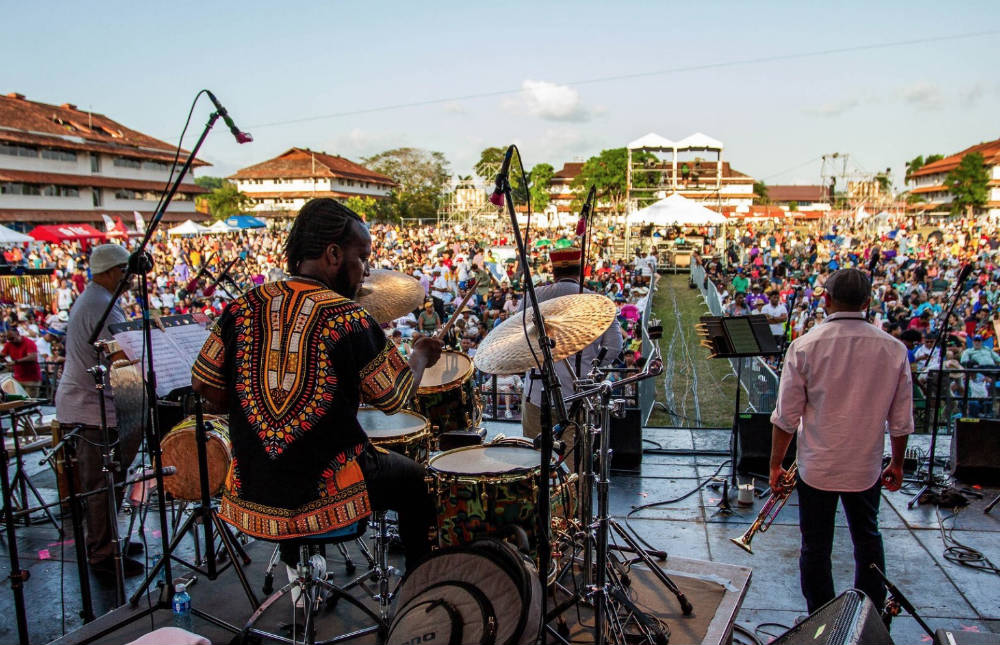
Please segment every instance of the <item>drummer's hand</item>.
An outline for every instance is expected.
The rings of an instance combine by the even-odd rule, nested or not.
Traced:
[[[418,339],[414,344],[413,349],[413,353],[416,358],[417,354],[423,358],[425,367],[433,366],[440,358],[443,347],[443,342],[436,338],[429,336],[425,336]]]

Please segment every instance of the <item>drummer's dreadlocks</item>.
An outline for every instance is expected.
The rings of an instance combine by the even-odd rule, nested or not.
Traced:
[[[355,233],[354,221],[364,227],[364,222],[359,215],[339,202],[329,198],[319,198],[311,200],[303,206],[295,220],[286,242],[285,250],[287,261],[287,269],[290,274],[296,274],[303,260],[319,258],[331,243],[347,244]]]

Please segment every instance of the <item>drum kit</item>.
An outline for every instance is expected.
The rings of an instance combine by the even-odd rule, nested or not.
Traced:
[[[661,570],[629,535],[609,518],[610,418],[625,402],[611,397],[616,389],[658,374],[663,367],[657,353],[650,357],[643,372],[612,383],[597,366],[576,380],[575,393],[563,400],[583,407],[580,423],[573,423],[583,450],[581,473],[570,473],[556,454],[547,469],[542,468],[542,454],[530,439],[498,437],[485,445],[481,409],[474,385],[475,369],[491,374],[516,374],[539,366],[537,351],[539,332],[530,308],[506,320],[486,336],[473,359],[460,351],[444,350],[438,363],[426,369],[409,408],[391,416],[364,405],[358,412],[358,422],[375,446],[405,455],[426,467],[428,484],[437,507],[436,571],[450,572],[449,556],[458,562],[483,549],[484,540],[505,540],[527,559],[525,566],[555,600],[560,591],[570,597],[546,617],[555,617],[556,629],[538,620],[557,639],[567,643],[568,631],[559,614],[575,605],[587,605],[595,615],[595,641],[603,644],[608,636],[624,643],[629,623],[650,642],[659,642],[636,608],[622,612],[613,588],[622,578],[604,565],[618,560],[608,542],[612,530],[631,546],[623,548],[656,570]],[[617,309],[607,297],[591,294],[564,296],[539,303],[554,361],[568,359],[598,339],[613,322]],[[359,290],[358,301],[380,322],[389,322],[419,307],[425,295],[422,286],[413,277],[390,270],[376,270]],[[164,463],[178,467],[168,491],[184,499],[197,499],[198,476],[183,476],[183,470],[192,468],[193,422],[187,419],[163,439]],[[230,458],[224,419],[206,416],[209,441],[209,485],[217,494]],[[396,585],[391,597],[431,599],[408,577]],[[460,447],[444,451],[448,435],[457,433],[473,438]],[[409,626],[395,635],[390,630],[388,642],[406,642]],[[540,551],[546,544],[553,555],[542,572]],[[688,602],[664,574],[665,583],[684,605]],[[438,580],[437,586],[467,587],[462,581]],[[592,507],[596,490],[597,516]],[[547,496],[549,509],[539,503]]]

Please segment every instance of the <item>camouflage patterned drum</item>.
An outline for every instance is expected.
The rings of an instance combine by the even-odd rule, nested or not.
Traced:
[[[505,445],[469,446],[438,454],[430,459],[429,469],[435,480],[438,515],[439,543],[443,546],[463,544],[487,537],[505,537],[510,532],[526,534],[531,552],[537,551],[536,507],[540,474],[540,453],[529,445]],[[565,471],[561,469],[553,473],[551,495],[553,518],[572,516],[571,486],[566,483]]]
[[[450,431],[472,430],[479,427],[482,417],[479,398],[476,394],[473,378],[474,369],[472,360],[464,353],[452,350],[444,350],[439,360],[432,366],[425,369],[413,402],[414,410],[426,417],[433,426],[435,434]]]
[[[430,425],[427,419],[416,413],[404,409],[391,416],[375,408],[363,407],[358,410],[358,421],[372,444],[408,457],[422,464],[426,464],[429,450],[430,435]]]

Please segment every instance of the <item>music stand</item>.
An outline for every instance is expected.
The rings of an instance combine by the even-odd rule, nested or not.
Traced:
[[[737,437],[738,420],[741,410],[741,395],[743,359],[747,358],[780,355],[784,352],[776,344],[765,315],[758,314],[741,316],[702,316],[695,328],[703,338],[701,345],[711,350],[710,359],[721,358],[736,359],[737,382],[730,450],[731,470],[730,475],[724,482],[724,488],[719,512],[728,513],[732,512],[728,501],[730,483],[734,488],[737,484]]]

